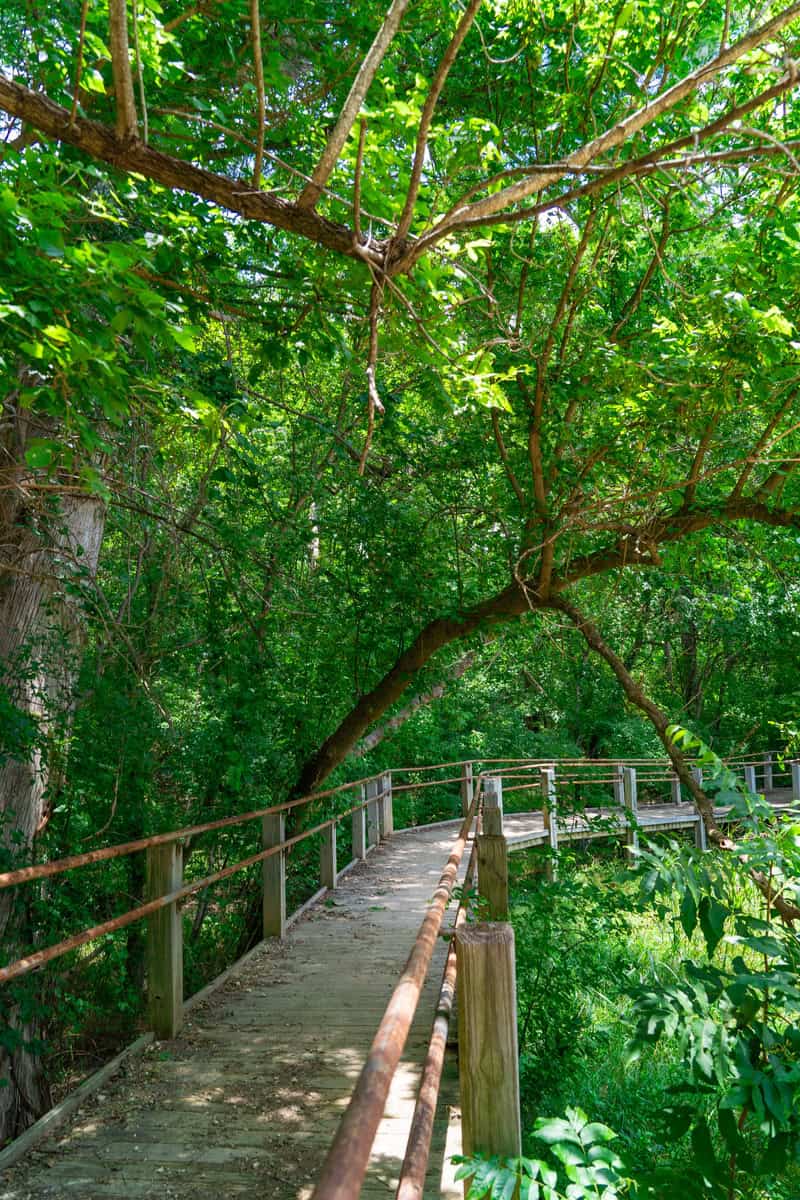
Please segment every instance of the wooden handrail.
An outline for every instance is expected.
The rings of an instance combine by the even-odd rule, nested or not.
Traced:
[[[480,777],[475,783],[473,799],[453,847],[400,979],[394,989],[334,1140],[330,1148],[313,1194],[313,1200],[351,1200],[359,1194],[367,1169],[374,1139],[383,1114],[391,1083],[404,1047],[456,879],[463,852],[476,811]]]
[[[376,797],[371,797],[317,825],[201,879],[164,894],[96,926],[92,926],[70,937],[0,968],[0,985],[27,973],[81,946],[127,926],[187,897],[248,867],[281,853],[304,840],[337,824],[343,819],[375,802]],[[160,834],[161,841],[145,839],[147,848],[177,839]],[[267,811],[281,811],[279,807]]]
[[[235,826],[273,814],[287,811],[369,783],[381,778],[384,773],[380,773],[346,784],[275,805],[241,814],[175,830],[116,845],[65,857],[61,859],[17,869],[0,874],[0,889],[26,882],[52,876],[79,867],[131,854],[151,847],[189,838],[214,830]],[[355,810],[351,809],[339,816],[345,816]]]

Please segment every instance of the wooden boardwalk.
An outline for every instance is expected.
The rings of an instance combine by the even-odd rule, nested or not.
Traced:
[[[392,990],[400,974],[459,827],[455,822],[398,833],[340,879],[339,886],[294,925],[283,942],[265,942],[232,971],[226,982],[191,1012],[179,1039],[152,1044],[142,1055],[129,1058],[120,1073],[61,1127],[0,1179],[0,1200],[31,1200],[76,1196],[114,1200],[210,1200],[233,1195],[261,1200],[308,1200]],[[394,1196],[436,1004],[446,948],[441,939],[376,1140],[363,1194],[369,1198]],[[455,1062],[451,1058],[445,1069],[426,1186],[426,1200],[461,1200],[462,1187],[455,1185],[450,1157],[461,1149]],[[698,817],[689,804],[641,805],[637,818],[645,829],[693,829]],[[541,812],[505,815],[505,832],[512,851],[548,841]],[[580,841],[620,832],[624,819],[620,810],[604,809],[605,829],[587,828],[583,818],[560,815],[558,841]],[[779,808],[791,800],[791,792],[772,792],[768,798]]]
[[[67,1197],[156,1200],[214,1200],[231,1195],[264,1200],[307,1200],[393,988],[399,976],[458,829],[458,823],[397,834],[342,878],[338,888],[293,926],[283,943],[262,944],[211,998],[192,1010],[179,1039],[154,1044],[134,1059],[65,1126],[4,1175],[0,1187],[1,1200]],[[447,943],[440,941],[375,1145],[364,1196],[394,1196],[441,979]],[[446,1160],[459,1149],[453,1063],[447,1067],[428,1175],[427,1196],[461,1196]]]

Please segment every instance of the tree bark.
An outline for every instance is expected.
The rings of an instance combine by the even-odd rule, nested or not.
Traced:
[[[7,431],[0,449],[0,661],[0,676],[11,738],[5,738],[5,751],[0,763],[0,849],[6,858],[28,860],[36,836],[48,822],[50,798],[63,773],[72,718],[83,626],[82,588],[95,575],[106,517],[102,500],[75,490],[51,491],[25,463],[24,452],[32,428],[30,419],[14,411],[13,401],[4,405]],[[50,1105],[40,1057],[30,1052],[29,1045],[38,1035],[40,1019],[22,1020],[14,993],[5,998],[3,1019],[19,1043],[13,1051],[0,1050],[0,1077],[9,1083],[0,1089],[0,1144],[24,1131]],[[26,896],[10,888],[0,893],[0,932],[8,957],[13,959],[29,935]]]
[[[293,794],[300,796],[314,791],[344,759],[361,736],[402,694],[417,672],[444,646],[485,626],[490,626],[523,614],[530,609],[532,601],[519,584],[514,582],[491,598],[468,610],[460,618],[437,618],[429,623],[377,684],[359,699],[337,728],[307,762],[301,771]]]

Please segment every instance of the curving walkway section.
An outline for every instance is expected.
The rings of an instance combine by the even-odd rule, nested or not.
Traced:
[[[460,823],[456,821],[400,832],[376,847],[291,928],[284,941],[264,942],[234,968],[211,996],[193,1007],[179,1038],[151,1044],[140,1056],[129,1056],[120,1072],[71,1119],[1,1177],[0,1200],[52,1200],[77,1196],[91,1200],[209,1200],[231,1196],[265,1200],[310,1200],[319,1171],[446,862]],[[377,1137],[362,1195],[389,1199],[395,1194],[438,997],[447,944],[440,939]],[[464,1190],[454,1182],[450,1157],[461,1149],[455,1060],[452,1056],[445,1067],[423,1200],[460,1200]],[[588,829],[585,817],[558,816],[557,842],[619,836],[626,824],[622,810],[605,808],[591,812],[606,822]],[[554,840],[539,812],[505,815],[504,828],[510,852]],[[691,805],[642,805],[636,813],[640,827],[663,830],[692,829],[699,819]],[[791,801],[791,792],[775,791],[767,796],[779,810]],[[469,858],[469,846],[462,859],[461,878]]]
[[[0,1182],[0,1200],[76,1197],[115,1200],[213,1200],[229,1196],[268,1200],[307,1200],[378,1025],[446,861],[459,825],[455,823],[402,832],[376,848],[290,930],[284,942],[262,943],[209,999],[192,1010],[179,1039],[154,1044],[134,1059],[64,1127],[44,1141]],[[377,1138],[363,1196],[394,1196],[440,985],[447,942],[440,940]],[[450,1063],[443,1083],[425,1196],[461,1197],[447,1160],[460,1149],[454,1065]]]

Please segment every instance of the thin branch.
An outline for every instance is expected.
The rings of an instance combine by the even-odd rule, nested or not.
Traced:
[[[662,226],[658,242],[651,259],[635,291],[623,307],[620,317],[614,326],[609,336],[609,340],[613,343],[618,341],[620,331],[638,308],[645,293],[657,270],[662,264],[663,255],[670,235],[669,212],[668,202],[664,207]]]
[[[261,46],[260,15],[259,0],[250,0],[250,11],[251,39],[257,95],[257,117],[258,121],[256,143],[256,150],[253,181],[254,188],[259,189],[261,185],[264,151],[264,141],[266,110],[262,50]]]
[[[785,415],[793,408],[797,398],[797,392],[793,391],[781,407],[776,412],[765,428],[755,445],[742,470],[731,495],[734,499],[740,497],[758,460],[761,453],[767,445],[777,426]]]
[[[474,20],[482,0],[470,0],[468,5],[459,22],[455,32],[440,62],[424,104],[418,129],[410,181],[404,207],[398,223],[396,237],[400,242],[407,236],[413,217],[414,208],[419,191],[427,144],[434,111],[450,70],[461,46]]]
[[[585,166],[601,155],[618,146],[668,112],[698,89],[752,50],[769,40],[800,15],[800,2],[796,2],[759,27],[751,31],[732,46],[724,48],[714,57],[645,105],[575,151],[564,160],[562,175],[567,168]],[[463,220],[491,216],[541,190],[554,181],[552,174],[538,172],[534,166],[526,178],[492,195],[464,207],[451,224],[459,223]]]
[[[140,48],[138,6],[137,0],[132,0],[132,18],[133,24],[134,46],[137,68],[137,79],[140,105],[142,116],[142,139],[145,144],[149,142],[148,119],[148,112],[144,85],[143,66]]]
[[[361,227],[360,223],[361,207],[361,188],[366,130],[366,119],[362,117],[360,121],[359,138],[356,163],[354,184],[353,201],[354,242],[356,246],[361,240]]]
[[[302,209],[313,209],[321,196],[322,190],[333,171],[375,75],[399,27],[410,0],[392,0],[389,11],[358,71],[335,126],[330,136],[320,159],[312,173],[312,182],[303,189],[296,203]]]
[[[72,103],[69,121],[74,122],[77,112],[81,80],[84,62],[84,49],[86,28],[88,12],[88,0],[82,0],[80,23],[79,38],[76,56],[77,60]]]
[[[523,514],[527,509],[527,500],[510,463],[508,452],[503,439],[499,421],[499,412],[498,408],[492,408],[490,412],[494,435],[506,474],[519,503]]]
[[[378,350],[378,323],[383,292],[383,285],[374,278],[370,295],[369,325],[370,329],[369,352],[367,371],[368,391],[368,429],[358,468],[358,475],[363,476],[373,436],[376,410],[383,413],[383,406],[379,396],[376,381],[376,373]]]

